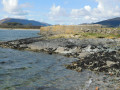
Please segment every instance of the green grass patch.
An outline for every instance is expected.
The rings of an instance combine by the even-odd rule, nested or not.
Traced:
[[[108,34],[96,33],[82,33],[80,38],[112,38],[110,39],[115,38],[120,38],[120,34]]]

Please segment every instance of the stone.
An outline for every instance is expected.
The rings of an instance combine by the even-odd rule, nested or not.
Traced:
[[[86,52],[91,52],[92,51],[91,46],[92,45],[88,45],[87,47],[82,50]]]
[[[107,66],[110,67],[115,64],[117,64],[115,62],[111,61],[106,61]]]
[[[63,47],[59,47],[54,51],[57,53],[64,53],[64,49],[66,48]]]
[[[20,48],[25,48],[29,47],[25,44],[22,44],[21,46],[20,44]]]
[[[58,47],[55,51],[56,53],[65,54],[72,54],[81,52],[81,49],[77,47],[71,48],[73,49],[64,47]]]
[[[78,54],[80,55],[78,57],[82,58],[87,56],[91,54],[88,52],[83,52]]]
[[[15,42],[11,42],[11,44],[16,45],[20,44],[19,43],[19,41],[13,41]]]
[[[94,68],[94,71],[98,71],[99,70],[98,66],[97,68]]]
[[[82,43],[81,48],[86,48],[88,45],[87,44],[83,44]]]
[[[91,49],[94,49],[98,47],[94,45],[91,45]]]
[[[75,69],[77,72],[81,72],[83,70],[81,69],[83,68],[79,67]]]

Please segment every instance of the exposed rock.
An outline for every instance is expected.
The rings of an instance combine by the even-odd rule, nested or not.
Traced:
[[[83,70],[81,69],[83,68],[79,67],[75,69],[77,72],[81,72]]]
[[[106,51],[102,51],[95,53],[85,57],[84,58],[72,63],[72,64],[67,66],[68,69],[76,70],[77,72],[77,68],[80,68],[78,67],[85,69],[89,69],[93,71],[105,72],[110,74],[111,73],[115,75],[120,75],[120,53],[118,53],[115,51],[108,52]],[[75,63],[76,65],[73,64]]]
[[[55,51],[57,53],[65,53],[65,50],[64,49],[66,48],[62,47],[58,47]]]
[[[115,62],[111,61],[106,61],[107,66],[110,67],[116,64]]]
[[[21,43],[18,41],[14,41],[16,42],[11,42],[11,44],[16,45]]]
[[[29,47],[25,44],[23,44],[19,46],[21,47],[19,48],[27,48]]]
[[[91,54],[90,52],[83,52],[78,54],[80,55],[77,57],[81,58],[85,57]]]
[[[67,66],[68,70],[69,69],[75,70],[80,72],[83,69],[89,69],[93,71],[104,72],[117,74],[118,76],[120,69],[120,40],[118,39],[67,39],[63,38],[55,39],[49,39],[38,37],[33,38],[23,39],[11,41],[5,42],[0,42],[0,46],[8,48],[7,47],[15,49],[26,49],[36,51],[44,51],[50,53],[48,54],[57,53],[62,54],[66,56],[74,57],[79,59],[81,59],[77,61],[72,63],[72,64]]]

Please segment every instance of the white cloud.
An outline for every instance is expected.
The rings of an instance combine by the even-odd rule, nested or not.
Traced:
[[[78,9],[72,9],[71,14],[70,12],[71,16],[71,17],[75,17],[79,18],[85,16],[85,15],[89,15],[91,10],[91,7],[89,6],[85,6],[84,8]]]
[[[23,17],[25,17],[23,16],[28,15],[28,11],[22,9],[22,6],[18,5],[18,0],[2,0],[2,3],[4,7],[4,10],[11,15],[13,15],[15,17],[20,17],[18,18]]]
[[[49,14],[53,16],[64,16],[66,13],[64,9],[62,8],[60,7],[62,6],[57,6],[53,5]]]
[[[98,6],[96,8],[92,8],[89,6],[85,6],[84,8],[76,9],[77,10],[73,9],[72,8],[71,15],[72,17],[76,16],[76,14],[72,12],[78,11],[77,14],[79,18],[84,19],[85,19],[84,22],[94,22],[102,20],[111,18],[115,17],[119,17],[120,15],[120,6],[119,8],[120,1],[118,0],[95,0],[98,2]]]
[[[86,9],[84,10],[91,11],[91,7],[88,5],[84,7]]]
[[[65,9],[61,8],[61,6],[52,6],[50,13],[50,17],[52,17],[53,21],[57,16],[57,20],[59,17],[59,19],[63,19],[63,20],[60,20],[64,22],[64,19],[65,18],[66,18],[65,21],[67,18],[69,23],[73,22],[74,24],[87,23],[95,22],[100,21],[106,19],[117,17],[120,17],[120,0],[94,0],[98,3],[97,7],[93,8],[89,5],[87,5],[82,8],[76,9],[72,9],[67,16],[66,15],[67,11],[66,13]]]
[[[62,21],[60,20],[67,16],[67,14],[64,8],[60,8],[62,7],[60,6],[53,5],[50,10],[49,14],[49,18],[54,21]]]

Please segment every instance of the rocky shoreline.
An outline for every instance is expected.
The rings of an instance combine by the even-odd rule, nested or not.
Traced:
[[[94,71],[100,72],[104,72],[111,75],[115,75],[119,76],[120,74],[120,39],[107,39],[103,38],[89,39],[73,39],[71,38],[67,39],[63,38],[53,39],[48,39],[44,37],[33,37],[35,38],[30,38],[17,40],[4,42],[0,42],[0,47],[16,49],[23,50],[39,51],[43,51],[46,52],[50,54],[55,53],[61,54],[70,57],[74,57],[78,59],[78,61],[74,62],[73,63],[69,65],[65,65],[67,69],[75,70],[79,72],[80,72],[85,69],[88,69]]]

